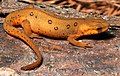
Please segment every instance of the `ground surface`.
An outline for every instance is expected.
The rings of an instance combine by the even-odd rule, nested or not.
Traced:
[[[7,34],[5,32],[2,27],[3,24],[1,22],[0,27],[0,68],[4,67],[9,68],[10,68],[20,75],[21,76],[120,76],[120,29],[109,29],[109,32],[103,33],[99,35],[87,37],[85,40],[83,38],[83,41],[90,43],[93,47],[94,48],[83,48],[74,46],[68,43],[68,41],[64,40],[59,40],[43,37],[40,39],[33,39],[34,43],[35,41],[36,46],[38,46],[40,51],[42,52],[43,58],[44,58],[43,63],[40,67],[34,70],[25,72],[25,71],[20,70],[20,67],[32,62],[35,60],[35,55],[33,54],[31,49],[23,42],[22,41]]]

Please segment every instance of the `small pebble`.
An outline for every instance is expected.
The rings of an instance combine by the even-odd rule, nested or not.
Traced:
[[[0,76],[21,76],[15,72],[15,70],[5,67],[1,67],[3,68],[0,68]]]

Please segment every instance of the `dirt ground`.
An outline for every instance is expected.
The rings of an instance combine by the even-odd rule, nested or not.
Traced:
[[[66,40],[53,39],[51,38],[43,37],[39,39],[35,38],[33,40],[36,45],[42,53],[43,58],[43,62],[41,66],[38,68],[34,70],[30,71],[24,71],[20,70],[20,67],[28,64],[33,62],[35,60],[35,56],[31,49],[23,42],[22,41],[7,34],[4,30],[2,26],[3,24],[4,18],[7,14],[8,13],[14,10],[19,9],[23,7],[28,4],[20,3],[16,3],[12,0],[8,0],[11,2],[9,2],[6,0],[4,0],[3,4],[2,2],[2,7],[7,7],[2,12],[0,18],[0,63],[0,68],[4,68],[4,69],[0,69],[0,75],[2,75],[3,70],[5,70],[5,68],[10,68],[12,70],[14,70],[14,74],[19,74],[15,76],[120,76],[120,28],[118,27],[111,27],[107,32],[97,35],[87,37],[82,40],[89,43],[94,47],[92,48],[83,48],[75,46],[71,44]],[[5,72],[12,73],[10,72],[12,71],[8,70]]]

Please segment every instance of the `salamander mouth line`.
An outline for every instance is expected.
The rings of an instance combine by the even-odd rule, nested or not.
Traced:
[[[98,34],[103,32],[107,30],[108,29],[107,26],[103,26],[105,27],[96,28],[98,29],[93,28],[93,29],[84,30],[84,32],[86,32],[88,34],[89,32],[89,35]],[[93,31],[97,31],[98,32],[93,32]],[[85,34],[85,33],[84,33],[84,34]]]
[[[107,30],[109,28],[106,26],[102,26],[104,27],[99,27],[95,29],[95,28],[91,30],[95,30],[103,32]]]

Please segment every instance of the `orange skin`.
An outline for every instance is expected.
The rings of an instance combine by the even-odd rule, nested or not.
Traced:
[[[76,39],[82,36],[96,34],[101,33],[107,30],[109,26],[109,25],[106,21],[102,19],[86,18],[87,19],[81,18],[77,19],[73,18],[62,18],[39,9],[32,7],[28,7],[30,8],[25,8],[11,13],[7,16],[4,22],[3,27],[6,32],[11,35],[19,38],[28,44],[33,50],[37,57],[36,62],[33,63],[26,66],[24,66],[20,69],[25,70],[31,70],[39,66],[42,62],[42,56],[38,48],[39,47],[36,47],[30,38],[39,35],[45,35],[50,37],[59,38],[66,38],[71,44],[82,47],[91,47],[91,46],[87,44],[82,42],[78,42]],[[16,26],[22,26],[24,32],[22,32],[15,27]]]

